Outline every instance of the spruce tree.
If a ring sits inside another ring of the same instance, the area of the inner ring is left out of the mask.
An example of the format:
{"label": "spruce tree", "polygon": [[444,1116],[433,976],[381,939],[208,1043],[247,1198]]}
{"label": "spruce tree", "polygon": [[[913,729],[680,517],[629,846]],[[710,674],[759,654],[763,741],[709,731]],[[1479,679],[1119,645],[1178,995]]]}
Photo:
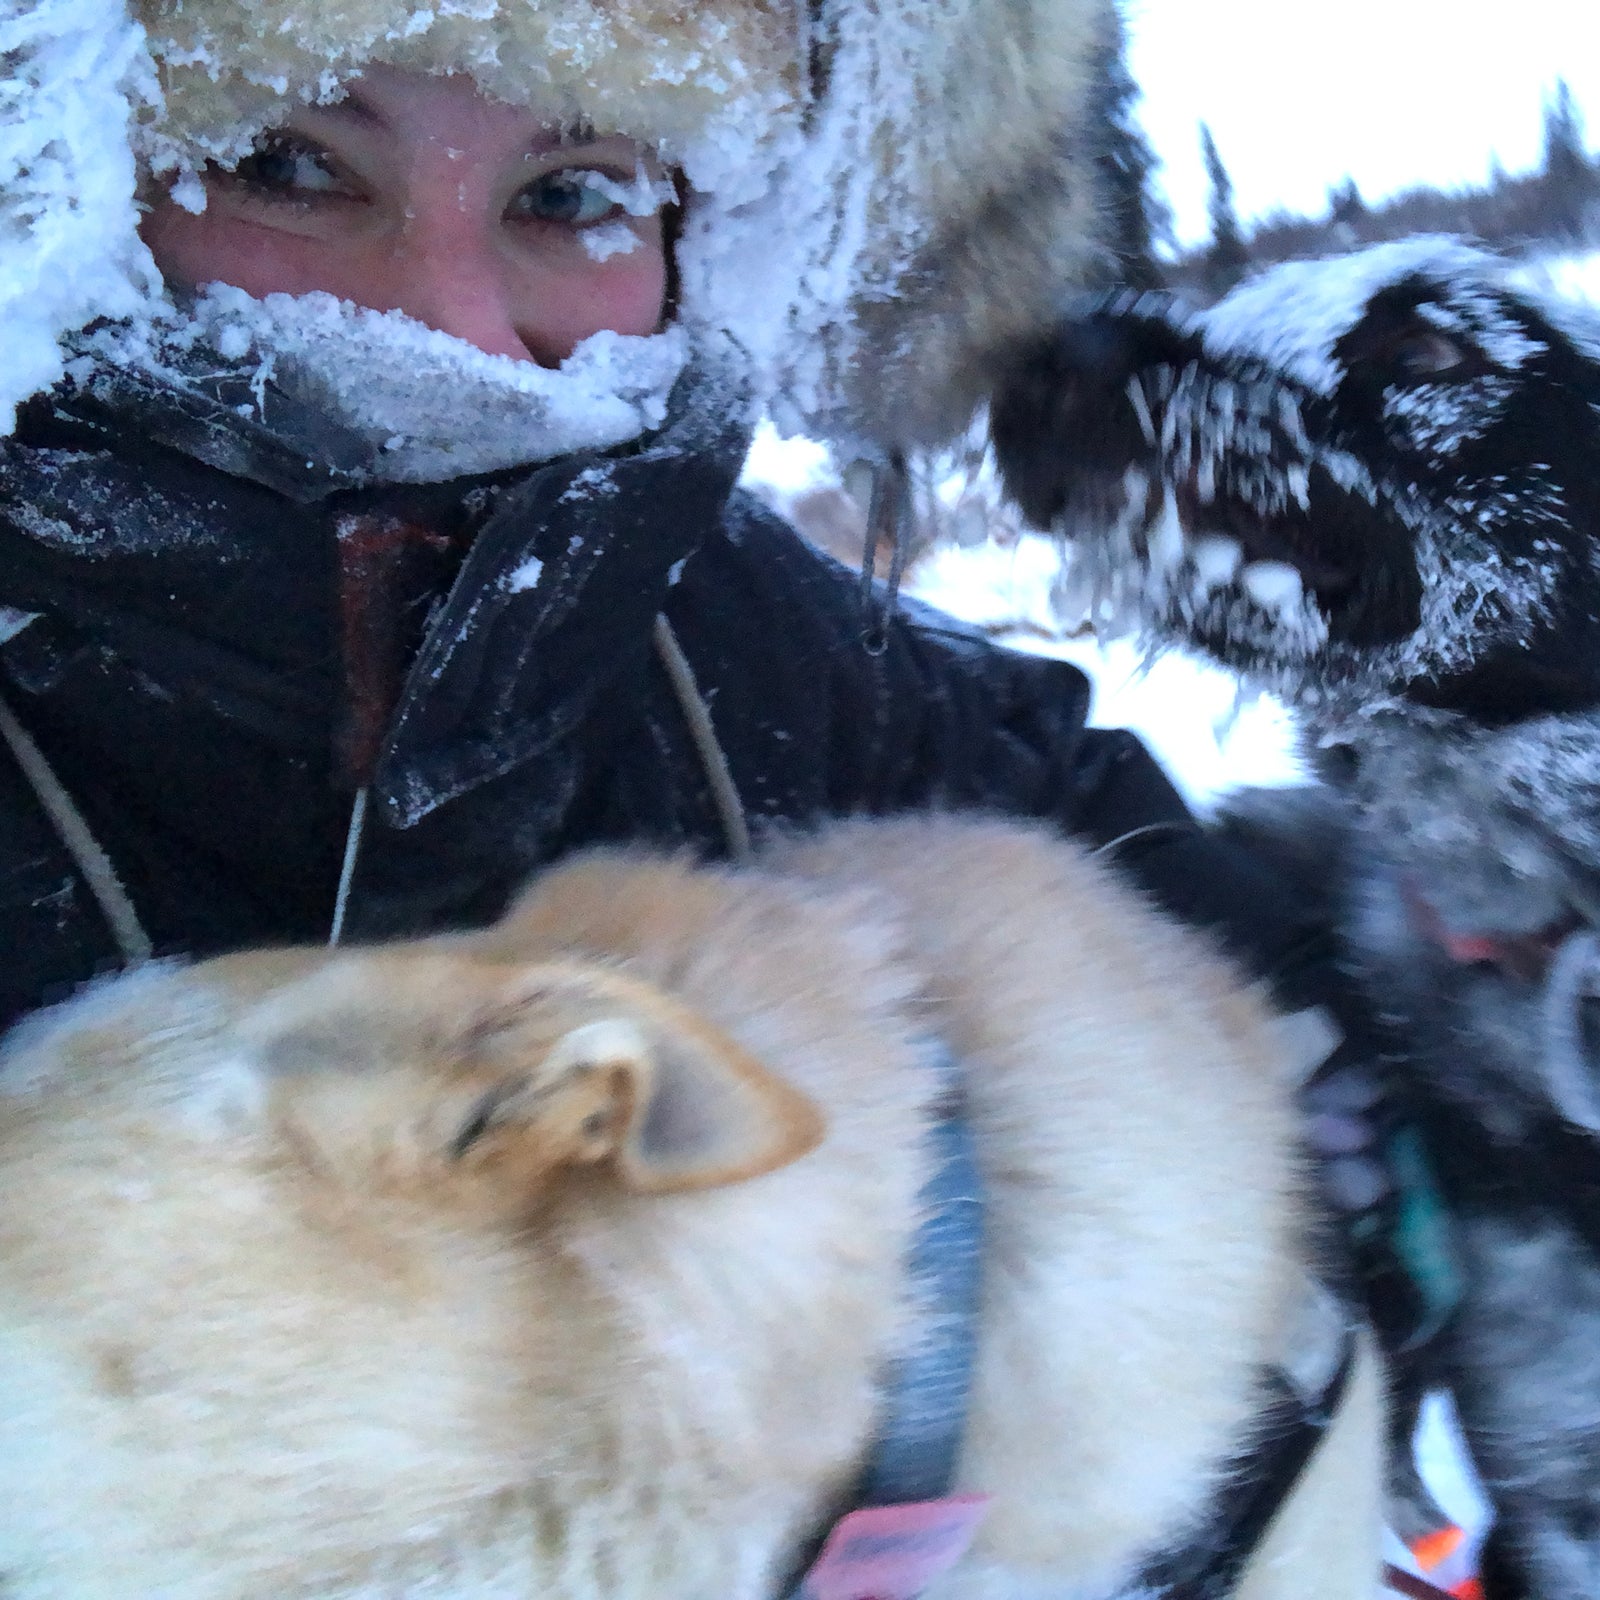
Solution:
{"label": "spruce tree", "polygon": [[1328,235],[1337,250],[1352,250],[1363,242],[1365,225],[1368,219],[1368,210],[1354,178],[1347,176],[1341,183],[1330,188],[1328,199]]}
{"label": "spruce tree", "polygon": [[1586,152],[1582,119],[1565,78],[1558,80],[1554,97],[1545,103],[1543,134],[1544,149],[1542,173],[1544,228],[1552,236],[1572,239],[1582,235],[1585,215],[1596,196],[1596,174]]}
{"label": "spruce tree", "polygon": [[1101,99],[1096,125],[1102,133],[1096,156],[1104,232],[1115,259],[1114,270],[1118,281],[1138,288],[1158,288],[1164,280],[1156,251],[1171,240],[1171,214],[1152,187],[1157,159],[1134,113],[1140,92],[1127,65],[1125,33],[1119,19],[1112,32],[1099,78]]}
{"label": "spruce tree", "polygon": [[1329,214],[1331,222],[1355,225],[1367,216],[1366,204],[1354,179],[1348,176],[1340,183],[1329,190]]}
{"label": "spruce tree", "polygon": [[1209,184],[1208,209],[1212,238],[1204,261],[1203,276],[1207,290],[1219,297],[1227,292],[1244,274],[1249,264],[1249,256],[1233,201],[1233,186],[1208,125],[1202,122],[1200,126],[1202,153]]}

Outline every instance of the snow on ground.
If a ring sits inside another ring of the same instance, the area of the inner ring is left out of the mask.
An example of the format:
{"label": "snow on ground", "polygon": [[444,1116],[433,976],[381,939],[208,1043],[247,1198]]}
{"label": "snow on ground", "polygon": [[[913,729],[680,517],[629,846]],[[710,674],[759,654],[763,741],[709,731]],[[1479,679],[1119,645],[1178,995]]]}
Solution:
{"label": "snow on ground", "polygon": [[742,485],[754,489],[782,512],[800,495],[811,489],[836,485],[840,481],[831,453],[826,445],[804,437],[782,438],[769,422],[762,421],[753,437],[741,480]]}

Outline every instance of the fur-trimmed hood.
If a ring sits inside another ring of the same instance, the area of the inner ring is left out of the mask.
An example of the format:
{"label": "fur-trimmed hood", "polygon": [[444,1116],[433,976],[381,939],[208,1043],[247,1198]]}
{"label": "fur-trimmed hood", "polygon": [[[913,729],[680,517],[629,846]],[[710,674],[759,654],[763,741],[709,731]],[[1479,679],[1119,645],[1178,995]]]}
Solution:
{"label": "fur-trimmed hood", "polygon": [[679,247],[680,323],[691,341],[732,349],[780,423],[879,449],[936,442],[962,423],[987,386],[989,356],[1037,321],[1090,259],[1094,212],[1087,118],[1110,24],[1109,0],[433,0],[127,0],[0,0],[0,47],[9,69],[0,93],[0,325],[9,344],[0,415],[62,373],[61,336],[97,318],[134,319],[162,295],[154,267],[136,234],[136,184],[147,175],[179,180],[209,159],[236,160],[255,133],[298,101],[328,99],[367,62],[471,73],[488,93],[650,142],[683,175],[689,195]]}

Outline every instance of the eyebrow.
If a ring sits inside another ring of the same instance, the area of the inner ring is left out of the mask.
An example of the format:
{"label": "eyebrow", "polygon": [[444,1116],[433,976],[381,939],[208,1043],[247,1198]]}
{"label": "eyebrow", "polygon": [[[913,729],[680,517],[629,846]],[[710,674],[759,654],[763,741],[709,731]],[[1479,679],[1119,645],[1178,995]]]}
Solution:
{"label": "eyebrow", "polygon": [[[536,157],[549,154],[552,150],[585,147],[615,136],[610,134],[602,135],[587,118],[576,118],[529,141],[529,154]],[[305,111],[319,113],[357,122],[364,126],[387,130],[390,125],[382,113],[361,98],[358,83],[350,86],[339,100],[307,104]]]}
{"label": "eyebrow", "polygon": [[308,105],[307,110],[350,118],[369,126],[386,127],[387,123],[384,118],[352,89],[347,89],[343,97],[337,100]]}

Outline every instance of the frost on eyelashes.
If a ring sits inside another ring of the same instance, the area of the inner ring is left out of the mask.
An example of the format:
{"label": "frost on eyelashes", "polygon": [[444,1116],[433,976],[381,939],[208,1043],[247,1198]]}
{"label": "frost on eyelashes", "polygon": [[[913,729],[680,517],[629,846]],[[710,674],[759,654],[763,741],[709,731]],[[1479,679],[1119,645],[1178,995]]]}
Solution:
{"label": "frost on eyelashes", "polygon": [[639,218],[654,217],[666,206],[675,203],[678,197],[675,185],[669,178],[652,174],[641,162],[636,168],[633,179],[627,183],[621,182],[600,171],[584,170],[575,174],[576,179],[585,188],[620,206],[628,216]]}

